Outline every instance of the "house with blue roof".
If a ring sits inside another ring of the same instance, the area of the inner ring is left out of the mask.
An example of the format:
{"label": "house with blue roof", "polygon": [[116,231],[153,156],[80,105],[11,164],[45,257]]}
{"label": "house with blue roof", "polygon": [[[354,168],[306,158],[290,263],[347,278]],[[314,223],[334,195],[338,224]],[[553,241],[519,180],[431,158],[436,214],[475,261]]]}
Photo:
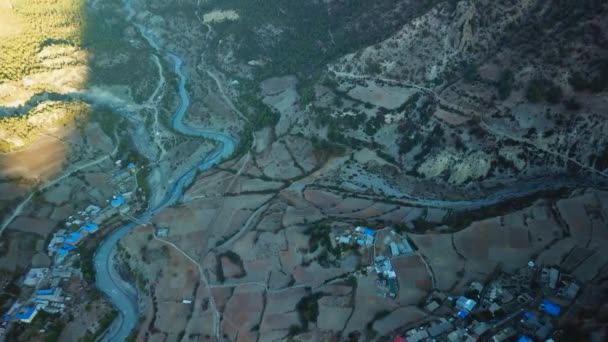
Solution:
{"label": "house with blue roof", "polygon": [[96,224],[92,223],[88,223],[83,226],[80,228],[84,231],[90,234],[95,233],[99,228],[100,227]]}
{"label": "house with blue roof", "polygon": [[125,198],[122,196],[116,196],[110,203],[112,207],[116,208],[125,203]]}
{"label": "house with blue roof", "polygon": [[561,310],[561,307],[551,301],[544,299],[540,307],[543,310],[550,315],[554,316],[558,316]]}
{"label": "house with blue roof", "polygon": [[23,311],[22,311],[15,315],[15,319],[25,323],[31,323],[37,314],[39,310],[35,307],[31,307]]}
{"label": "house with blue roof", "polygon": [[84,237],[82,233],[80,232],[72,232],[70,233],[69,233],[64,242],[64,248],[68,245],[75,246],[79,244],[83,238]]}
{"label": "house with blue roof", "polygon": [[42,289],[37,291],[37,295],[52,295],[54,292],[54,290],[52,289]]}

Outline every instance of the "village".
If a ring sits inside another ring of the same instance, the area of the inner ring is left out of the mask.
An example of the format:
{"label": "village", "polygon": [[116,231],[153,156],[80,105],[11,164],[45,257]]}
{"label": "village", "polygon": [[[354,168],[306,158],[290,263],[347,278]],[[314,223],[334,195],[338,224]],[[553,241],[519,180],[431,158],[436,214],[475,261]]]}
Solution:
{"label": "village", "polygon": [[145,197],[137,183],[138,166],[130,162],[125,166],[118,160],[112,173],[112,188],[115,195],[105,201],[107,203],[90,204],[81,210],[66,218],[63,225],[52,234],[46,248],[51,264],[47,267],[32,267],[23,277],[21,294],[3,316],[0,337],[8,332],[13,323],[30,324],[42,313],[62,316],[75,310],[76,306],[83,304],[78,298],[82,296],[84,288],[90,288],[85,280],[94,281],[94,273],[91,251],[84,251],[82,247],[87,240],[98,240],[131,217],[131,213],[136,213],[144,207]]}
{"label": "village", "polygon": [[[582,285],[572,276],[562,272],[559,268],[540,266],[531,261],[515,273],[506,273],[498,267],[491,276],[483,282],[477,281],[470,282],[467,293],[454,296],[434,289],[421,306],[429,317],[424,324],[402,329],[401,333],[394,337],[394,342],[432,342],[439,341],[462,342],[486,341],[497,342],[508,341],[529,342],[537,341],[552,342],[562,334],[556,327],[560,317],[574,301]],[[374,230],[367,227],[356,227],[353,232],[349,230],[344,234],[335,237],[335,244],[340,245],[353,245],[369,250],[372,266],[367,267],[368,271],[375,271],[377,276],[377,295],[394,301],[399,291],[398,276],[390,261],[417,253],[406,235],[399,234],[390,227],[378,230]]]}

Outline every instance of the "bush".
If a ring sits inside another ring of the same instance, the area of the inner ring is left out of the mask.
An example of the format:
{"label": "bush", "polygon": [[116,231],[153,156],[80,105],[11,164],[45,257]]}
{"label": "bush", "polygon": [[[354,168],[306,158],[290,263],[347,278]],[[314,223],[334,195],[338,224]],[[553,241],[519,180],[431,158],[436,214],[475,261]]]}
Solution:
{"label": "bush", "polygon": [[509,69],[504,69],[501,73],[497,86],[499,97],[502,101],[509,97],[511,93],[514,80],[514,76],[513,72]]}
{"label": "bush", "polygon": [[308,330],[308,322],[317,322],[319,312],[318,303],[318,299],[324,295],[321,293],[316,293],[303,297],[296,305],[296,309],[298,313],[302,326],[304,330]]}
{"label": "bush", "polygon": [[563,93],[561,87],[557,85],[554,84],[548,88],[545,94],[545,97],[548,102],[555,104],[555,103],[559,103],[562,99]]}
{"label": "bush", "polygon": [[543,96],[544,90],[544,80],[536,79],[534,79],[529,82],[526,92],[526,97],[528,101],[533,102],[539,102],[543,100],[544,94]]}

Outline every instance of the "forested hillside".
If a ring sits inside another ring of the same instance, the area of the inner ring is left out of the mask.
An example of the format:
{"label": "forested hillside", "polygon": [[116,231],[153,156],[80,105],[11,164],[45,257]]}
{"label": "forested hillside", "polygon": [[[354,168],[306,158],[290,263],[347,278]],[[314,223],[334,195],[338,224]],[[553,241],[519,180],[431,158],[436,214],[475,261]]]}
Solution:
{"label": "forested hillside", "polygon": [[82,43],[82,32],[85,21],[84,0],[11,0],[12,7],[3,8],[5,17],[11,18],[21,26],[17,34],[8,34],[1,37],[0,42],[0,80],[17,80],[31,73],[44,69],[37,57],[37,53],[45,46],[59,43],[77,46]]}
{"label": "forested hillside", "polygon": [[380,0],[371,2],[364,0],[342,1],[310,1],[288,0],[275,1],[253,0],[212,0],[200,5],[200,9],[202,13],[214,10],[236,10],[240,19],[211,24],[218,35],[218,40],[228,37],[237,45],[236,52],[238,58],[244,61],[255,60],[263,60],[267,62],[264,67],[258,69],[260,76],[294,73],[304,75],[317,70],[331,60],[348,52],[352,52],[386,38],[411,19],[425,12],[438,2],[437,0]]}

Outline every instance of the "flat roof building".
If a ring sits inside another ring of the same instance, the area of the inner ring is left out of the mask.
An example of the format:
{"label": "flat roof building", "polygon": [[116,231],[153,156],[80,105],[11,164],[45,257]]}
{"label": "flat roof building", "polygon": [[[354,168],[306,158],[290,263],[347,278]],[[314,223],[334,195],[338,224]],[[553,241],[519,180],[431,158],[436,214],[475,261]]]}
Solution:
{"label": "flat roof building", "polygon": [[27,286],[35,286],[45,277],[49,270],[48,268],[33,268],[28,271],[28,272],[25,277],[23,284]]}
{"label": "flat roof building", "polygon": [[64,247],[65,249],[67,243],[67,245],[75,246],[79,244],[82,240],[84,237],[82,233],[80,232],[73,232],[69,233],[65,240]]}
{"label": "flat roof building", "polygon": [[399,255],[399,250],[397,244],[394,242],[390,242],[389,246],[391,251],[391,255],[394,257]]}
{"label": "flat roof building", "polygon": [[463,296],[459,297],[456,303],[456,307],[460,310],[470,312],[473,310],[477,303],[476,301]]}
{"label": "flat roof building", "polygon": [[117,196],[110,202],[111,206],[115,208],[120,206],[125,203],[125,198],[122,196]]}
{"label": "flat roof building", "polygon": [[30,307],[19,313],[15,315],[15,319],[25,323],[31,323],[37,314],[39,310],[35,307]]}
{"label": "flat roof building", "polygon": [[81,229],[89,234],[92,234],[98,231],[99,227],[97,224],[93,223],[87,223],[81,227]]}

